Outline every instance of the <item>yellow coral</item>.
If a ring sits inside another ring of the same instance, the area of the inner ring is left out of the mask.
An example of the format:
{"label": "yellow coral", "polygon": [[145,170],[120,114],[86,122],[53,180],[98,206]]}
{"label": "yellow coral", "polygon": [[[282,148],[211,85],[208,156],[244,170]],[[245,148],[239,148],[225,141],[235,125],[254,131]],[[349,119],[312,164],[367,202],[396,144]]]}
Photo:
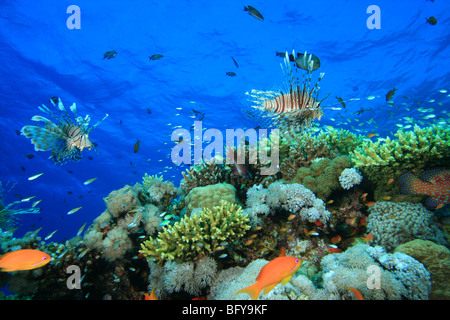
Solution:
{"label": "yellow coral", "polygon": [[250,228],[248,215],[242,215],[242,208],[238,205],[222,202],[222,206],[217,206],[212,209],[205,208],[201,211],[186,218],[186,216],[172,226],[164,227],[162,232],[159,233],[157,238],[150,238],[142,243],[140,252],[149,260],[163,261],[174,260],[179,260],[184,261],[195,260],[208,255],[216,251],[224,249],[224,242],[231,243],[243,237],[246,232]]}

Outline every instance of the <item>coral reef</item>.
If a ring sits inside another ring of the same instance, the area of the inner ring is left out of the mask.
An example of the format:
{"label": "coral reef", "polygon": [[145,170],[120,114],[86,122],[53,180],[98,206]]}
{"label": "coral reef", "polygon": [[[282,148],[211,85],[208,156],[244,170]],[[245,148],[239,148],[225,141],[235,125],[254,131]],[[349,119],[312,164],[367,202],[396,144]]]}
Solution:
{"label": "coral reef", "polygon": [[353,166],[349,156],[340,156],[331,160],[327,158],[319,159],[313,162],[310,167],[303,167],[299,168],[296,175],[292,181],[294,183],[299,183],[314,192],[317,197],[325,201],[330,196],[333,191],[342,189],[339,179],[340,175],[346,168],[350,168]]}
{"label": "coral reef", "polygon": [[299,184],[284,184],[281,182],[274,182],[266,190],[261,186],[253,186],[248,192],[247,207],[243,212],[249,215],[252,219],[257,218],[257,214],[275,214],[279,208],[299,215],[304,221],[314,220],[318,220],[324,223],[329,219],[330,213],[326,210],[324,202],[320,199],[317,199],[312,191]]}
{"label": "coral reef", "polygon": [[438,300],[450,300],[450,252],[448,248],[442,245],[439,245],[431,241],[418,239],[416,239],[403,244],[402,244],[395,248],[394,252],[400,252],[409,255],[424,265],[427,270],[430,274],[432,285],[432,291],[429,299]]}
{"label": "coral reef", "polygon": [[434,125],[422,129],[416,124],[412,130],[408,131],[400,129],[393,135],[397,138],[392,140],[388,137],[384,139],[379,139],[375,142],[370,140],[366,140],[350,154],[355,166],[363,171],[364,175],[370,177],[373,181],[386,179],[386,177],[397,177],[402,171],[409,170],[416,174],[427,168],[438,166],[442,163],[450,163],[450,132],[448,127],[442,127]]}
{"label": "coral reef", "polygon": [[[324,271],[323,280],[323,287],[329,295],[328,297],[332,299],[340,299],[348,297],[349,291],[344,287],[346,286],[354,288],[360,291],[365,300],[380,300],[387,299],[391,300],[408,299],[428,299],[431,289],[430,275],[423,265],[411,257],[401,253],[389,254],[381,247],[371,247],[368,245],[358,244],[341,253],[331,254],[323,258],[321,264]],[[377,289],[377,284],[372,282],[370,275],[374,274],[379,271],[379,286]]]}
{"label": "coral reef", "polygon": [[[217,263],[212,257],[206,257],[195,261],[185,261],[187,262],[169,261],[162,266],[161,266],[153,262],[149,262],[150,273],[149,278],[149,282],[155,289],[157,296],[161,298],[179,292],[184,292],[195,297],[201,295],[203,291],[211,285],[215,279],[217,274]],[[148,291],[151,291],[150,287]]]}
{"label": "coral reef", "polygon": [[367,228],[369,233],[373,234],[373,242],[384,247],[390,251],[399,245],[415,239],[432,240],[441,244],[447,244],[445,237],[441,230],[437,228],[434,222],[433,213],[425,208],[422,204],[418,204],[403,202],[398,203],[385,201],[377,201],[374,205],[369,208],[369,212]]}
{"label": "coral reef", "polygon": [[156,238],[151,237],[142,243],[140,252],[149,260],[164,261],[172,260],[183,261],[193,261],[211,254],[225,249],[230,250],[234,242],[239,240],[246,232],[250,228],[247,215],[242,215],[242,209],[240,206],[223,202],[221,206],[217,206],[212,209],[205,208],[198,212],[189,216],[183,217],[180,222],[175,222],[173,226],[169,225],[163,228]]}
{"label": "coral reef", "polygon": [[280,146],[280,157],[281,155],[280,171],[282,175],[282,178],[289,181],[293,179],[297,173],[298,169],[302,167],[309,167],[313,161],[323,158],[328,158],[333,157],[333,153],[329,149],[324,141],[313,134],[310,130],[306,130],[299,132],[291,128],[291,129],[283,131],[281,135]]}

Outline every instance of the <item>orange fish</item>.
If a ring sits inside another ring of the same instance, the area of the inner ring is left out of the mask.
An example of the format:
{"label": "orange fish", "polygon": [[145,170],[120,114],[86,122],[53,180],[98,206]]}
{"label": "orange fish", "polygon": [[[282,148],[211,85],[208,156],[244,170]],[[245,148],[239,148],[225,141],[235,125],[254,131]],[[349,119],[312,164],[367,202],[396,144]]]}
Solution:
{"label": "orange fish", "polygon": [[369,193],[365,193],[361,195],[361,198],[366,198],[368,194]]}
{"label": "orange fish", "polygon": [[30,249],[22,249],[7,253],[0,257],[0,265],[1,271],[6,272],[10,272],[24,270],[30,270],[34,269],[39,268],[47,264],[51,261],[51,256],[44,252],[38,250]]}
{"label": "orange fish", "polygon": [[291,214],[287,219],[289,221],[295,218],[297,216],[295,214]]}
{"label": "orange fish", "polygon": [[408,171],[404,171],[399,178],[401,194],[421,194],[429,196],[425,204],[430,209],[436,209],[440,204],[444,205],[450,203],[450,169],[436,168],[421,173],[420,178]]}
{"label": "orange fish", "polygon": [[329,250],[328,251],[333,254],[334,253],[341,253],[342,251],[342,250],[338,248],[331,247],[327,249]]}
{"label": "orange fish", "polygon": [[151,293],[150,294],[150,295],[147,293],[144,294],[144,300],[159,300],[157,296],[156,295],[154,288],[153,286]]}
{"label": "orange fish", "polygon": [[253,241],[251,238],[250,240],[249,240],[245,243],[243,244],[246,246],[250,245]]}
{"label": "orange fish", "polygon": [[375,202],[369,202],[365,203],[365,205],[369,207],[375,204]]}
{"label": "orange fish", "polygon": [[393,197],[389,196],[386,196],[382,199],[387,200],[389,200]]}
{"label": "orange fish", "polygon": [[375,133],[371,133],[367,135],[367,138],[370,138],[376,135]]}
{"label": "orange fish", "polygon": [[361,226],[366,226],[367,224],[367,216],[363,216],[365,217],[361,218],[358,225]]}
{"label": "orange fish", "polygon": [[331,237],[331,242],[332,244],[336,244],[340,242],[342,239],[340,235],[338,235],[336,236],[332,238]]}
{"label": "orange fish", "polygon": [[352,287],[345,286],[345,288],[349,290],[356,296],[357,300],[364,300],[363,296],[362,295],[359,290],[356,289]]}
{"label": "orange fish", "polygon": [[262,289],[264,294],[268,294],[276,285],[280,283],[283,285],[287,284],[295,273],[299,268],[301,264],[301,260],[299,258],[283,256],[279,256],[268,263],[263,267],[258,275],[254,284],[240,290],[235,294],[242,293],[247,293],[253,300],[257,300],[257,299]]}
{"label": "orange fish", "polygon": [[366,242],[368,242],[372,240],[373,239],[373,235],[370,233],[368,235],[364,237],[359,237],[362,239]]}
{"label": "orange fish", "polygon": [[392,178],[391,177],[388,181],[388,185],[389,184],[393,183],[394,179]]}

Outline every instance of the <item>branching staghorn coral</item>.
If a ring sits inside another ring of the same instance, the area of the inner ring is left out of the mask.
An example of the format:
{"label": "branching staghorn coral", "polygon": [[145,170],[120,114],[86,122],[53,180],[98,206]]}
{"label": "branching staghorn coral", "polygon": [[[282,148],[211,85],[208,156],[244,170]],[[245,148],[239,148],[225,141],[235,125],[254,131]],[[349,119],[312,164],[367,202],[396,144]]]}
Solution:
{"label": "branching staghorn coral", "polygon": [[203,210],[188,217],[184,217],[173,225],[169,225],[163,228],[156,238],[150,238],[142,243],[140,252],[150,261],[156,260],[160,262],[173,260],[180,261],[194,261],[217,251],[223,250],[227,246],[238,240],[245,235],[246,231],[250,229],[248,215],[243,215],[241,207],[235,204],[224,203],[211,209],[205,208]]}
{"label": "branching staghorn coral", "polygon": [[359,168],[370,177],[374,180],[379,179],[385,179],[390,176],[397,177],[403,170],[410,170],[416,174],[422,171],[425,167],[429,168],[448,164],[450,160],[450,130],[446,127],[441,127],[434,125],[422,129],[416,124],[413,129],[409,131],[399,130],[393,135],[397,138],[392,140],[388,137],[384,139],[379,139],[375,142],[366,140],[350,154],[355,167]]}

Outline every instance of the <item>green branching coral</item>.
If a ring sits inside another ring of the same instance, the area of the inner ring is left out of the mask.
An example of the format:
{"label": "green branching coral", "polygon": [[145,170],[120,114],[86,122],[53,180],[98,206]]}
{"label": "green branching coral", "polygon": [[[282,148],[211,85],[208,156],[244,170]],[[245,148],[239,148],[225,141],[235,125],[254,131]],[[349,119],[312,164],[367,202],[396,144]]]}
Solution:
{"label": "green branching coral", "polygon": [[205,208],[201,211],[190,216],[182,218],[180,221],[166,227],[160,232],[156,238],[151,237],[142,243],[140,252],[149,260],[154,261],[168,261],[172,260],[181,261],[193,261],[208,255],[216,251],[224,249],[225,243],[230,244],[244,236],[247,230],[250,229],[249,220],[248,216],[242,214],[242,209],[240,206],[223,202],[221,206],[216,206],[212,210]]}
{"label": "green branching coral", "polygon": [[322,130],[319,132],[317,137],[328,145],[329,149],[336,152],[341,155],[349,155],[351,151],[358,147],[362,144],[364,140],[364,136],[357,135],[347,130],[343,129],[334,129],[329,130],[328,128],[327,131]]}
{"label": "green branching coral", "polygon": [[448,164],[450,157],[450,129],[439,127],[435,125],[422,129],[416,124],[413,130],[407,131],[399,130],[393,135],[397,138],[392,140],[388,137],[384,139],[379,139],[375,142],[366,140],[350,154],[351,157],[356,167],[361,167],[361,169],[370,175],[374,174],[384,178],[387,176],[396,176],[404,170],[410,170],[416,173],[420,172],[424,168]]}

